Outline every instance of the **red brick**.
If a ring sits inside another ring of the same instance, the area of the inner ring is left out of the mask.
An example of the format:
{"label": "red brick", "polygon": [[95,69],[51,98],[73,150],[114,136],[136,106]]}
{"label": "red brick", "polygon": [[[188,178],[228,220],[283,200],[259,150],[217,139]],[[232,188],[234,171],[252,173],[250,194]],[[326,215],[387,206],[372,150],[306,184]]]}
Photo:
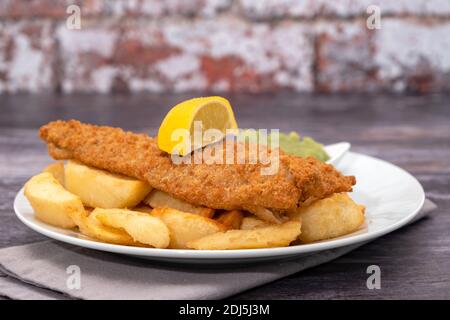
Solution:
{"label": "red brick", "polygon": [[80,6],[82,17],[102,16],[129,17],[137,17],[142,16],[155,18],[169,16],[189,16],[193,15],[212,16],[231,7],[232,0],[126,0],[2,0],[0,3],[0,17],[15,18],[31,18],[38,17],[63,18],[67,16],[66,10],[69,5],[74,4]]}
{"label": "red brick", "polygon": [[143,43],[140,38],[132,39],[119,39],[116,50],[111,62],[117,65],[131,66],[135,68],[141,68],[142,65],[151,65],[170,56],[180,52],[178,48],[173,48],[164,43],[149,44]]}
{"label": "red brick", "polygon": [[0,3],[0,17],[15,18],[23,18],[46,17],[59,18],[67,16],[66,11],[68,5],[73,4],[80,4],[82,0],[77,0],[73,1],[69,0],[30,0],[26,1],[22,0],[2,0]]}
{"label": "red brick", "polygon": [[228,91],[235,92],[248,91],[252,92],[273,91],[278,88],[278,86],[272,76],[257,73],[254,69],[250,67],[239,57],[231,56],[220,58],[214,58],[210,56],[203,56],[201,59],[201,71],[205,76],[208,84],[210,84],[212,89],[219,91]]}
{"label": "red brick", "polygon": [[119,28],[115,23],[86,25],[80,30],[69,30],[62,26],[58,29],[63,65],[63,90],[67,92],[74,91],[94,91],[109,92],[116,89],[115,84],[122,90],[138,91],[143,90],[156,91],[225,90],[263,92],[281,88],[301,90],[312,90],[312,44],[303,25],[287,23],[273,27],[268,24],[251,25],[231,19],[220,19],[212,21],[168,21],[161,23],[129,23]]}
{"label": "red brick", "polygon": [[183,50],[185,54],[200,60],[199,71],[206,81],[205,89],[261,92],[274,90],[278,88],[293,89],[303,91],[312,89],[312,43],[307,35],[308,30],[304,25],[296,23],[282,23],[274,27],[268,24],[249,24],[233,19],[221,19],[214,21],[203,21],[188,25],[173,24],[164,28],[164,33],[168,43]]}
{"label": "red brick", "polygon": [[51,24],[47,22],[4,22],[0,24],[0,92],[7,92],[28,91],[33,92],[54,90],[56,84],[53,69],[56,56],[54,36]]}
{"label": "red brick", "polygon": [[122,17],[133,17],[146,16],[156,18],[168,16],[189,16],[194,15],[211,16],[231,6],[232,0],[168,0],[84,0],[82,7],[82,11],[90,15],[98,15]]}
{"label": "red brick", "polygon": [[367,16],[367,8],[371,5],[376,5],[380,7],[381,14],[385,16],[389,15],[436,16],[446,16],[450,15],[450,2],[439,0],[335,0],[256,0],[239,0],[240,8],[247,17],[258,19],[289,18],[304,17],[329,16],[342,17],[361,16]]}
{"label": "red brick", "polygon": [[83,23],[82,30],[71,30],[66,28],[65,24],[61,24],[57,30],[57,37],[60,49],[61,73],[62,77],[61,82],[62,88],[64,92],[78,91],[109,92],[116,72],[115,67],[112,63],[112,58],[115,53],[119,30],[111,24],[91,24]]}
{"label": "red brick", "polygon": [[378,70],[378,77],[388,88],[392,88],[397,91],[411,91],[423,93],[435,91],[450,91],[450,22],[436,23],[430,23],[415,21],[407,21],[396,19],[385,19],[381,29],[377,31],[374,39],[376,48],[374,57]]}
{"label": "red brick", "polygon": [[369,31],[365,26],[364,19],[358,22],[326,23],[317,27],[316,66],[316,90],[323,92],[387,91],[409,91],[422,93],[450,90],[450,54],[450,41],[448,37],[450,33],[450,23],[429,23],[391,18],[387,18],[382,23],[380,30]]}
{"label": "red brick", "polygon": [[362,91],[370,91],[376,89],[379,85],[375,78],[377,69],[373,60],[373,51],[374,51],[372,39],[373,33],[366,28],[364,20],[359,22],[327,23],[316,26],[317,39],[316,44],[316,91],[323,92],[339,92]]}

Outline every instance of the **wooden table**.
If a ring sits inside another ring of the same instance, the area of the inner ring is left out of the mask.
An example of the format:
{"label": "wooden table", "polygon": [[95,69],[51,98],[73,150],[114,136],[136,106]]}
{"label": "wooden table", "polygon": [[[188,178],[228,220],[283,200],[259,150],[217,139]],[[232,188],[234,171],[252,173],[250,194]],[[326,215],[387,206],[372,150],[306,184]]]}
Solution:
{"label": "wooden table", "polygon": [[[413,173],[423,184],[428,198],[434,201],[439,207],[431,217],[386,236],[360,248],[335,261],[243,293],[233,298],[240,299],[280,299],[421,298],[450,298],[450,95],[412,96],[368,95],[324,96],[278,93],[273,95],[234,95],[228,96],[235,107],[240,127],[278,128],[283,131],[296,130],[303,134],[310,135],[322,142],[351,141],[353,150],[389,160]],[[26,227],[14,216],[12,205],[15,194],[28,178],[39,171],[50,161],[44,145],[37,137],[37,127],[51,120],[75,118],[82,121],[123,127],[155,134],[163,116],[173,104],[191,95],[143,95],[127,96],[79,95],[60,96],[50,95],[0,96],[0,248],[34,242],[45,238]],[[381,290],[368,290],[366,286],[366,267],[372,264],[380,265],[381,271]]]}

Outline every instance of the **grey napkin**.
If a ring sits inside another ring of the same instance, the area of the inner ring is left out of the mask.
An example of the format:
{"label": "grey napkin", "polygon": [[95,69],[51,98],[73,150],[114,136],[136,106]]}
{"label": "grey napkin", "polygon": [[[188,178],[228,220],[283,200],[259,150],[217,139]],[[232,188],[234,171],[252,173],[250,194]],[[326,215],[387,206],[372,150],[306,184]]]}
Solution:
{"label": "grey napkin", "polygon": [[[205,267],[159,263],[135,258],[92,250],[53,241],[46,241],[33,244],[0,249],[0,295],[14,299],[193,299],[216,299],[225,298],[243,291],[290,275],[295,273],[333,260],[355,249],[365,243],[319,252],[292,260],[246,265],[230,265],[223,267]],[[80,271],[80,288],[74,288],[70,278],[73,274],[68,266],[78,266]],[[416,216],[415,221],[425,216],[437,206],[427,200],[420,213]]]}

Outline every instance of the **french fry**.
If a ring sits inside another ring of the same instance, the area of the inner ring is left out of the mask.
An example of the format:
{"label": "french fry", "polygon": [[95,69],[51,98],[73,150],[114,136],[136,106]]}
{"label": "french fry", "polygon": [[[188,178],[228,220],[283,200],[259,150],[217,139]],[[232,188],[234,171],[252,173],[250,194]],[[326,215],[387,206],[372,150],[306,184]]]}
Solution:
{"label": "french fry", "polygon": [[92,207],[109,208],[122,208],[133,207],[143,200],[150,191],[151,187],[148,183],[132,178],[126,176],[115,174],[102,170],[87,166],[75,161],[69,161],[65,167],[65,185],[68,191],[72,192],[80,197],[84,205]]}
{"label": "french fry", "polygon": [[214,214],[214,209],[199,206],[195,206],[188,203],[180,199],[178,199],[163,191],[154,189],[143,202],[154,208],[172,208],[180,211],[187,212],[199,215],[208,218],[212,218]]}
{"label": "french fry", "polygon": [[252,213],[260,219],[269,223],[281,224],[287,220],[285,216],[279,212],[262,207],[256,206],[246,206],[246,210]]}
{"label": "french fry", "polygon": [[364,206],[358,205],[345,193],[339,193],[324,199],[318,200],[308,206],[299,208],[288,213],[289,217],[294,220],[301,220],[302,224],[302,232],[299,239],[302,243],[306,243],[338,237],[355,231],[364,223]]}
{"label": "french fry", "polygon": [[232,211],[227,211],[220,214],[215,220],[220,223],[224,225],[227,229],[239,229],[241,225],[243,219],[243,215],[242,211],[238,210],[230,210]]}
{"label": "french fry", "polygon": [[250,230],[233,230],[212,234],[199,239],[188,242],[187,247],[190,248],[200,250],[223,250],[246,249],[281,247],[287,246],[299,236],[301,232],[301,222],[297,221],[289,221],[282,224]]}
{"label": "french fry", "polygon": [[59,183],[63,186],[64,186],[64,163],[62,162],[56,162],[47,166],[43,171],[44,172],[48,172],[52,174]]}
{"label": "french fry", "polygon": [[125,230],[135,241],[157,248],[167,248],[170,242],[170,235],[169,230],[162,220],[158,218],[148,214],[140,212],[123,209],[106,209],[96,208],[91,215],[95,215],[98,220],[104,225],[114,228]]}
{"label": "french fry", "polygon": [[33,208],[36,218],[46,223],[63,228],[74,228],[77,224],[72,220],[71,215],[80,212],[84,212],[84,208],[80,198],[64,189],[62,186],[52,174],[48,172],[43,172],[31,178],[25,185],[24,193]]}
{"label": "french fry", "polygon": [[248,216],[250,217],[244,217],[242,220],[240,227],[240,229],[245,230],[250,230],[265,227],[272,225],[272,224],[260,219],[256,217]]}
{"label": "french fry", "polygon": [[150,214],[151,213],[153,209],[149,206],[144,204],[141,204],[137,206],[132,209],[132,211],[136,211]]}
{"label": "french fry", "polygon": [[77,212],[70,215],[77,225],[81,233],[88,237],[93,238],[99,240],[103,242],[122,245],[137,245],[131,236],[127,233],[124,230],[103,225],[97,218],[96,213],[94,213],[92,208],[85,208],[85,212]]}
{"label": "french fry", "polygon": [[[147,183],[131,178],[89,167],[74,161],[69,161],[65,167],[62,161],[54,163],[46,167],[42,173],[31,178],[25,185],[25,194],[35,212],[36,217],[46,223],[63,228],[71,228],[78,227],[81,233],[92,238],[109,243],[138,246],[151,246],[157,248],[169,248],[207,250],[224,250],[281,247],[301,243],[308,243],[338,237],[356,231],[364,222],[364,206],[358,205],[345,193],[335,194],[327,198],[313,201],[299,208],[289,210],[286,216],[263,208],[253,208],[257,216],[245,216],[241,210],[232,210],[223,212],[213,219],[214,209],[192,205],[159,190],[152,190]],[[135,206],[133,210],[124,209]],[[84,206],[98,207],[91,209]],[[281,224],[286,218],[290,220]]]}
{"label": "french fry", "polygon": [[159,218],[166,224],[170,231],[170,243],[169,248],[175,248],[182,249],[186,248],[186,244],[190,241],[200,238],[204,236],[226,230],[226,228],[221,224],[212,219],[201,216],[196,214],[185,212],[170,208],[157,208],[152,210],[152,215],[153,215]]}

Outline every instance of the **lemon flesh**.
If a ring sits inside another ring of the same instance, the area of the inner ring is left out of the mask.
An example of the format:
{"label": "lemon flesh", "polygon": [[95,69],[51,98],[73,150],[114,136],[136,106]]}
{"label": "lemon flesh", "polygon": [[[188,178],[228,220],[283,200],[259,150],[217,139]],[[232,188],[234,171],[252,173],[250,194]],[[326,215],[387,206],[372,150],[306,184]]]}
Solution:
{"label": "lemon flesh", "polygon": [[[216,142],[224,137],[227,129],[237,129],[237,125],[232,108],[228,100],[222,97],[216,96],[195,98],[181,102],[171,109],[163,120],[158,132],[158,147],[162,150],[171,154],[178,154],[183,156],[191,152],[195,149],[200,148],[208,144]],[[216,129],[208,132],[211,134],[203,134],[211,129]]]}

